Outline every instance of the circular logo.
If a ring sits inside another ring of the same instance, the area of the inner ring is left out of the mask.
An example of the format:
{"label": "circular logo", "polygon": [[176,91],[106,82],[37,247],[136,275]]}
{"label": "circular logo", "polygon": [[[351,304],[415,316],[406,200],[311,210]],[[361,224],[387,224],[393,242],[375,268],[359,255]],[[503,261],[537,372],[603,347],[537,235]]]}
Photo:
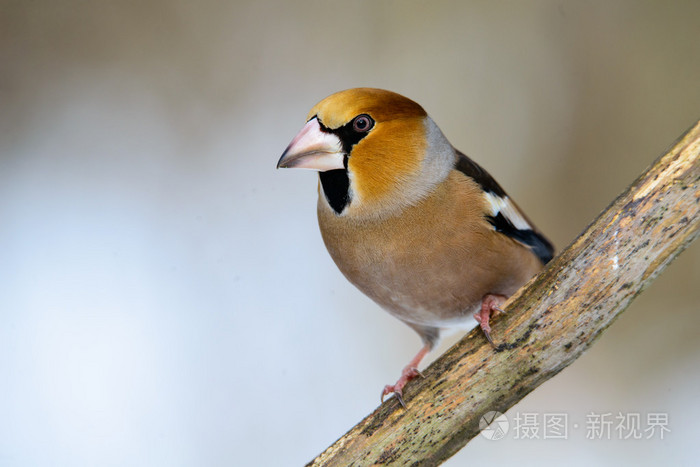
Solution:
{"label": "circular logo", "polygon": [[505,415],[496,411],[489,411],[480,418],[479,427],[481,431],[481,435],[487,439],[492,440],[499,440],[505,437],[509,429],[509,422]]}

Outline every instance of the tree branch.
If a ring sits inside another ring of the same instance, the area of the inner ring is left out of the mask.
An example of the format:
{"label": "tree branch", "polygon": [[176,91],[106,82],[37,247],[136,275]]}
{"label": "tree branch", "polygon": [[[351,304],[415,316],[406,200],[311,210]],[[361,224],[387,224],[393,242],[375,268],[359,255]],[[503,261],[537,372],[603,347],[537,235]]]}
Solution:
{"label": "tree branch", "polygon": [[700,125],[699,121],[622,194],[561,254],[540,274],[513,296],[506,305],[507,314],[495,320],[493,336],[503,342],[494,350],[478,329],[473,330],[424,371],[425,378],[412,381],[403,393],[408,407],[405,411],[393,398],[379,407],[310,463],[316,466],[388,464],[439,464],[454,454],[479,432],[479,418],[488,411],[505,412],[530,392],[569,365],[585,351],[595,340],[700,232]]}

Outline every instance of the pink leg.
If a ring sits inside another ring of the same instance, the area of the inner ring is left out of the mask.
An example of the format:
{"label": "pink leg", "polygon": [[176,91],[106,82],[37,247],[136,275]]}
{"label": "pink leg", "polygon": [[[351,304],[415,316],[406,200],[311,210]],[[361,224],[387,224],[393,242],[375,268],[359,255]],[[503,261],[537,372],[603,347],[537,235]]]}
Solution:
{"label": "pink leg", "polygon": [[412,379],[418,376],[423,376],[418,369],[419,364],[425,356],[431,350],[431,346],[425,345],[408,364],[402,371],[401,376],[397,382],[393,385],[386,385],[382,392],[381,400],[383,401],[385,396],[393,393],[403,407],[406,408],[402,395],[402,390],[407,383]]}
{"label": "pink leg", "polygon": [[481,310],[474,315],[476,320],[480,323],[480,326],[489,342],[495,347],[495,345],[490,335],[491,329],[489,321],[493,313],[497,312],[504,313],[501,307],[507,299],[504,295],[486,294],[482,299]]}

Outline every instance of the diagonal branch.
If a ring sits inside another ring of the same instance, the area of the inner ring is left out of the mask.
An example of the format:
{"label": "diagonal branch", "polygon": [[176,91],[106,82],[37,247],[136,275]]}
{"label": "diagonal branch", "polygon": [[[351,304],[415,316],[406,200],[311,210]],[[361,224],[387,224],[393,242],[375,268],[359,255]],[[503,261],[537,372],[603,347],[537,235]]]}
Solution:
{"label": "diagonal branch", "polygon": [[479,433],[479,418],[488,411],[504,412],[537,387],[569,365],[585,351],[595,340],[700,232],[700,125],[699,121],[622,194],[561,254],[551,262],[547,269],[514,295],[507,304],[508,314],[496,320],[494,334],[505,340],[494,350],[478,330],[473,330],[425,370],[425,377],[408,385],[404,396],[408,407],[405,411],[393,397],[359,423],[308,465],[336,466],[414,463],[436,465],[449,458]]}

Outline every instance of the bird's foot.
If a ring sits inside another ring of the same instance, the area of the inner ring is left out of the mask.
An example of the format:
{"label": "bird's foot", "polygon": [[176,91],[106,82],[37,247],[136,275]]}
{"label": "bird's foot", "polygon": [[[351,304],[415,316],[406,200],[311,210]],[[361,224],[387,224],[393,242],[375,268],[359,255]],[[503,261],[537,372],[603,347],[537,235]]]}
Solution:
{"label": "bird's foot", "polygon": [[423,374],[418,370],[418,366],[421,361],[430,350],[432,345],[426,344],[407,365],[402,371],[401,376],[397,382],[393,385],[386,385],[383,390],[381,396],[381,401],[383,402],[385,396],[393,394],[405,410],[406,405],[403,399],[403,388],[409,381],[419,376],[423,378]]}
{"label": "bird's foot", "polygon": [[381,400],[383,402],[385,396],[393,394],[394,396],[405,409],[406,405],[403,399],[403,395],[402,391],[405,385],[411,380],[419,376],[423,378],[423,374],[415,367],[407,366],[402,370],[401,376],[397,382],[393,385],[386,385],[382,391]]}
{"label": "bird's foot", "polygon": [[490,335],[491,329],[489,323],[491,316],[495,313],[505,313],[502,306],[508,298],[506,296],[493,294],[487,294],[482,298],[482,302],[480,311],[474,314],[475,319],[480,323],[480,326],[485,336],[490,344],[495,347],[496,346]]}

